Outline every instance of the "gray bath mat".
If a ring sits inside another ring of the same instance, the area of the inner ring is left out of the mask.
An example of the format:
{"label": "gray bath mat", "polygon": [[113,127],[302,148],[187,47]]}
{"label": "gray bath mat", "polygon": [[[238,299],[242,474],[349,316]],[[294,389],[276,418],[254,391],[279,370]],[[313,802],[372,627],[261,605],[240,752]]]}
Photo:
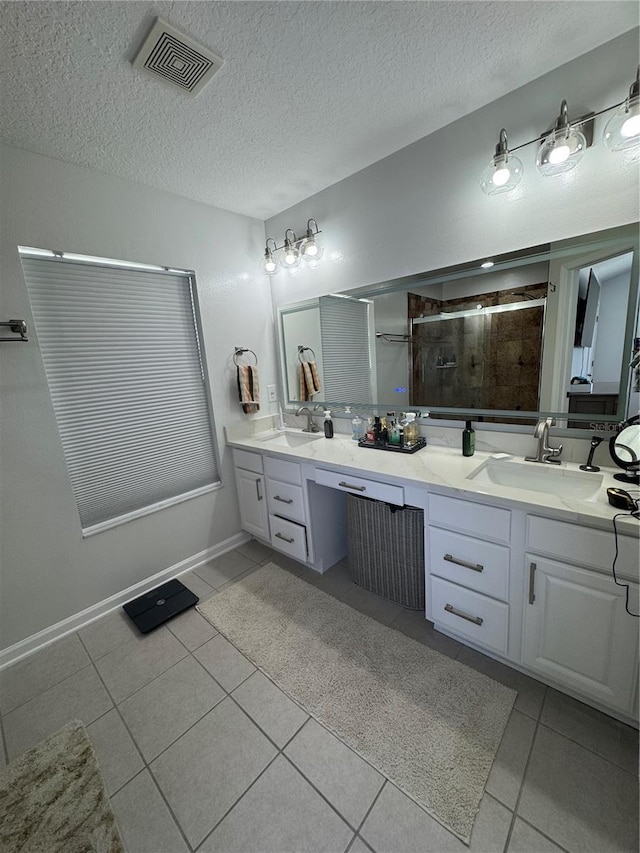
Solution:
{"label": "gray bath mat", "polygon": [[287,694],[460,838],[468,842],[483,791],[516,695],[514,691],[477,672],[382,625],[270,563],[198,606],[198,610]]}
{"label": "gray bath mat", "polygon": [[5,853],[108,853],[125,853],[93,749],[82,723],[75,721],[27,752],[0,772],[0,849]]}

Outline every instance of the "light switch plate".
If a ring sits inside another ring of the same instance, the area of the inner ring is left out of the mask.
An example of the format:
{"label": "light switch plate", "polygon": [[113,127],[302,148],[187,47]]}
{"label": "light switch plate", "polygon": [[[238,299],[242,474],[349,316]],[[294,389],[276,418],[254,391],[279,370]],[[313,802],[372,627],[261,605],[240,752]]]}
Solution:
{"label": "light switch plate", "polygon": [[277,401],[277,394],[275,385],[271,384],[266,386],[267,388],[267,396],[269,402],[273,402]]}

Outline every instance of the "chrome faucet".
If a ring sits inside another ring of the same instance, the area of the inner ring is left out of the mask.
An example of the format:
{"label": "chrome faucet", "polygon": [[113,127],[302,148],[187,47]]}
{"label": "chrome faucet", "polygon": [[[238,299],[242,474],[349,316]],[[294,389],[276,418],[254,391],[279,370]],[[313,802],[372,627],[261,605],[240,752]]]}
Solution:
{"label": "chrome faucet", "polygon": [[548,418],[539,420],[535,428],[534,435],[538,442],[536,456],[526,456],[525,461],[554,464],[560,464],[559,457],[563,448],[562,444],[554,448],[548,446],[549,428],[555,424],[554,418],[549,417]]}
{"label": "chrome faucet", "polygon": [[296,412],[296,416],[304,414],[307,416],[307,425],[302,431],[311,433],[320,432],[319,428],[313,421],[312,417],[312,413],[309,408],[305,406],[306,407],[300,407]]}

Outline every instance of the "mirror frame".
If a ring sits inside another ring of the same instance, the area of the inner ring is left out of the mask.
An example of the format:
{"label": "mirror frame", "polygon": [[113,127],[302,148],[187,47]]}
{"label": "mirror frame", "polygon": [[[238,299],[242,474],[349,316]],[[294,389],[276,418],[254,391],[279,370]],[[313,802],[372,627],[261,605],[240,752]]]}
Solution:
{"label": "mirror frame", "polygon": [[[500,419],[499,423],[492,421],[486,423],[487,428],[504,428],[507,424],[517,425],[520,421],[551,417],[558,421],[558,429],[584,438],[586,430],[567,428],[568,420],[598,423],[618,423],[628,418],[631,373],[629,365],[638,318],[640,282],[640,255],[639,222],[492,256],[494,261],[493,272],[548,260],[550,265],[550,289],[557,293],[557,322],[563,324],[565,352],[561,357],[570,358],[575,310],[576,289],[569,286],[577,269],[626,252],[633,252],[625,329],[617,411],[615,415],[584,414],[544,410],[532,411],[410,406],[410,411],[438,414],[437,424],[444,426],[451,422],[470,419],[477,422],[490,418]],[[478,275],[480,266],[486,257],[355,288],[341,292],[341,296],[372,299],[377,295],[405,291],[415,287]],[[286,365],[283,315],[317,305],[320,296],[332,294],[323,292],[312,298],[277,306],[277,335],[281,380],[286,409],[291,411],[304,403],[290,399]],[[397,409],[397,402],[356,403],[348,400],[321,400],[317,403],[334,411],[349,407],[354,411],[386,412]],[[557,282],[551,281],[553,262],[559,262]],[[546,339],[548,332],[545,324],[544,335]]]}

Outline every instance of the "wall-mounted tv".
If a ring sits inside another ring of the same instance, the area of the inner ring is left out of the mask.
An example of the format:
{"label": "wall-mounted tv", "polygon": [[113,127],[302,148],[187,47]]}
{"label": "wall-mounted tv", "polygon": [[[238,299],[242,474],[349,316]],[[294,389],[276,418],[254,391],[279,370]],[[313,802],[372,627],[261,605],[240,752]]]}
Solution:
{"label": "wall-mounted tv", "polygon": [[579,297],[577,305],[574,347],[592,347],[597,319],[601,286],[593,269],[590,269],[586,294],[584,298]]}

